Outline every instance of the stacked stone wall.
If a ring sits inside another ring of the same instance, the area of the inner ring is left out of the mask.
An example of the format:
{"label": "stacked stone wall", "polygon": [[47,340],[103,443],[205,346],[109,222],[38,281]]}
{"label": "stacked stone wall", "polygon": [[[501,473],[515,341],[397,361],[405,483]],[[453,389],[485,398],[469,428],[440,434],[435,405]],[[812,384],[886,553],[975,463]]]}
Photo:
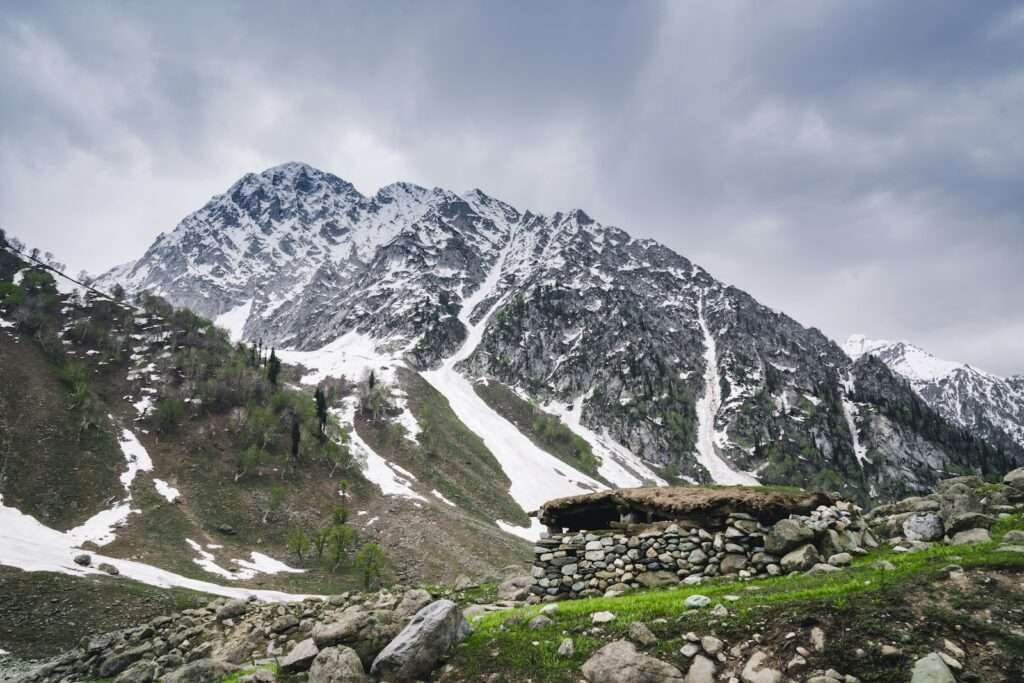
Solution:
{"label": "stacked stone wall", "polygon": [[[635,533],[613,530],[546,533],[536,544],[531,593],[541,599],[573,598],[621,593],[636,588],[666,585],[680,582],[697,583],[705,579],[724,575],[746,578],[762,575],[777,575],[800,569],[807,569],[836,553],[861,552],[864,545],[872,546],[875,542],[859,515],[860,509],[843,501],[833,506],[822,506],[808,515],[794,515],[767,528],[750,514],[738,512],[728,515],[723,526],[709,528],[685,521],[655,524]],[[790,555],[801,550],[799,560]]]}

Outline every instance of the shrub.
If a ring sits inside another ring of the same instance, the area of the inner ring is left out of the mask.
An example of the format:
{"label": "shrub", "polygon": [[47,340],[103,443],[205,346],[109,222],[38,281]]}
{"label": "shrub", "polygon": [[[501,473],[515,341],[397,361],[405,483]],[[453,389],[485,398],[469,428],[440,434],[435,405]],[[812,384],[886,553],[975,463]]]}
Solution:
{"label": "shrub", "polygon": [[380,546],[375,543],[367,543],[361,547],[355,558],[355,565],[359,571],[363,581],[364,588],[368,590],[372,587],[379,587],[383,581],[387,566],[386,556]]}
{"label": "shrub", "polygon": [[150,419],[154,427],[158,433],[165,434],[173,432],[180,423],[185,413],[185,406],[184,402],[178,399],[166,398],[158,401],[150,415]]}

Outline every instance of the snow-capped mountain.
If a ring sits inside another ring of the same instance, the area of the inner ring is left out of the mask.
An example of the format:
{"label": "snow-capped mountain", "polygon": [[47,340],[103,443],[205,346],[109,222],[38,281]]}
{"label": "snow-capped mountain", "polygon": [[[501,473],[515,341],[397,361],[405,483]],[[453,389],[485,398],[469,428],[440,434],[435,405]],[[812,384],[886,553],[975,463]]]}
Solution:
{"label": "snow-capped mountain", "polygon": [[[296,349],[290,360],[312,364],[330,357],[388,358],[419,372],[447,398],[460,418],[483,438],[512,480],[512,489],[555,476],[566,480],[563,489],[533,488],[548,493],[574,493],[595,483],[559,463],[526,462],[507,425],[460,378],[498,380],[557,416],[595,447],[613,483],[629,485],[661,476],[727,483],[792,483],[844,489],[855,495],[891,497],[925,488],[948,471],[997,472],[1024,455],[1021,449],[1000,453],[941,419],[884,366],[867,358],[854,362],[826,336],[762,305],[661,244],[599,223],[580,210],[546,216],[516,209],[477,190],[462,194],[398,183],[365,197],[346,181],[303,164],[291,163],[246,176],[156,240],[143,257],[101,276],[101,286],[120,282],[130,291],[147,290],[218,320],[238,337]],[[915,418],[929,415],[927,429]]]}
{"label": "snow-capped mountain", "polygon": [[875,355],[897,374],[907,379],[917,394],[945,418],[980,435],[992,443],[1003,444],[1007,438],[1024,448],[1024,376],[1003,378],[962,363],[939,359],[921,348],[904,341],[869,340],[862,335],[852,335],[844,344],[844,349],[851,358],[856,359],[864,355]]}

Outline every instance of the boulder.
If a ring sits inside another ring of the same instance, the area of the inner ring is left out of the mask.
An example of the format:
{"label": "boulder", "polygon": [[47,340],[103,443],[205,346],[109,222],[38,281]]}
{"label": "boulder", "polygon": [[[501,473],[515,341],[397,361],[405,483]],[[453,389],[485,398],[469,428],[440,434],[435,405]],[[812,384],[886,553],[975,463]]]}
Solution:
{"label": "boulder", "polygon": [[228,602],[222,606],[217,610],[216,616],[217,620],[236,619],[244,615],[248,610],[249,605],[247,601],[243,599],[236,599]]}
{"label": "boulder", "polygon": [[912,514],[903,520],[902,526],[903,536],[908,540],[930,542],[941,540],[945,534],[945,530],[943,522],[939,515],[933,512],[920,512]]}
{"label": "boulder", "polygon": [[103,562],[96,567],[101,571],[109,575],[114,576],[118,576],[120,573],[119,569],[115,566],[109,563]]}
{"label": "boulder", "polygon": [[685,678],[685,683],[714,683],[715,679],[716,664],[713,660],[701,655],[695,655]]}
{"label": "boulder", "polygon": [[956,683],[956,679],[944,661],[938,654],[933,652],[917,660],[914,667],[911,678],[910,683]]}
{"label": "boulder", "polygon": [[1024,468],[1017,468],[1006,474],[1003,479],[1003,483],[1017,489],[1024,490]]}
{"label": "boulder", "polygon": [[157,668],[155,663],[150,660],[140,660],[133,664],[120,674],[116,678],[114,683],[151,683],[156,679]]}
{"label": "boulder", "polygon": [[99,667],[98,673],[101,678],[112,678],[124,671],[150,651],[151,647],[148,644],[121,652],[111,654],[104,659]]}
{"label": "boulder", "polygon": [[317,657],[319,650],[312,638],[308,638],[295,645],[281,662],[280,667],[281,671],[285,673],[293,673],[308,670],[312,664],[313,660]]}
{"label": "boulder", "polygon": [[321,649],[337,645],[344,645],[353,649],[359,654],[364,666],[368,668],[378,654],[401,630],[401,625],[394,612],[383,610],[367,610],[355,605],[345,610],[336,622],[313,626],[312,637],[317,647]]}
{"label": "boulder", "polygon": [[809,543],[789,552],[782,557],[781,562],[782,569],[787,572],[796,571],[804,571],[811,568],[821,560],[820,556],[817,550],[813,545]]}
{"label": "boulder", "polygon": [[421,609],[404,629],[383,649],[372,663],[371,672],[374,676],[393,682],[409,681],[424,677],[433,670],[449,649],[468,635],[471,629],[458,606],[450,600],[439,600]]}
{"label": "boulder", "polygon": [[575,652],[575,647],[573,639],[565,636],[561,641],[556,654],[560,657],[566,658],[574,656]]}
{"label": "boulder", "polygon": [[298,626],[299,622],[298,618],[291,614],[285,614],[285,615],[278,617],[272,624],[270,628],[273,633],[278,634],[286,632]]}
{"label": "boulder", "polygon": [[744,554],[734,553],[730,553],[725,555],[720,564],[720,572],[725,575],[734,574],[747,567],[748,562],[747,558]]}
{"label": "boulder", "polygon": [[1024,530],[1010,530],[1005,533],[1002,540],[1003,544],[1024,544]]}
{"label": "boulder", "polygon": [[783,554],[796,547],[811,542],[815,535],[813,530],[798,520],[790,519],[783,519],[772,526],[765,539],[765,551],[775,555]]}
{"label": "boulder", "polygon": [[533,578],[529,576],[517,576],[508,579],[499,585],[497,591],[498,598],[502,600],[520,601],[525,600],[528,596],[528,587],[533,584]]}
{"label": "boulder", "polygon": [[684,683],[685,679],[679,669],[668,663],[638,651],[633,643],[627,640],[619,640],[606,645],[593,654],[582,666],[582,672],[585,680],[592,683]]}
{"label": "boulder", "polygon": [[962,545],[979,543],[983,543],[991,541],[991,535],[987,529],[977,528],[957,532],[950,540],[950,544],[955,545]]}
{"label": "boulder", "polygon": [[977,528],[989,529],[995,524],[996,519],[986,514],[974,512],[964,512],[953,515],[946,523],[946,533],[952,535],[960,531]]}
{"label": "boulder", "polygon": [[218,660],[210,658],[205,658],[194,661],[166,675],[161,679],[165,683],[218,683],[225,677],[238,670],[237,666]]}
{"label": "boulder", "polygon": [[628,629],[628,638],[632,641],[644,647],[648,647],[657,643],[659,638],[652,632],[648,626],[642,622],[637,621],[631,623]]}
{"label": "boulder", "polygon": [[768,657],[763,651],[755,651],[747,661],[741,673],[741,678],[744,683],[781,683],[783,676],[782,672],[764,665]]}
{"label": "boulder", "polygon": [[[421,609],[430,603],[433,599],[430,593],[423,589],[413,589],[406,592],[398,606],[395,609],[396,616],[401,619],[407,618],[415,614]],[[499,588],[499,597],[502,594]]]}
{"label": "boulder", "polygon": [[642,573],[635,579],[643,586],[649,588],[663,587],[677,584],[679,580],[675,573],[659,570]]}
{"label": "boulder", "polygon": [[77,564],[81,566],[90,566],[92,559],[90,555],[86,553],[76,555],[72,560]]}
{"label": "boulder", "polygon": [[[343,646],[335,646],[326,648],[318,653],[311,666],[309,672],[308,683],[367,683],[370,679],[365,675],[360,657],[353,649]],[[406,679],[395,679],[396,681]]]}

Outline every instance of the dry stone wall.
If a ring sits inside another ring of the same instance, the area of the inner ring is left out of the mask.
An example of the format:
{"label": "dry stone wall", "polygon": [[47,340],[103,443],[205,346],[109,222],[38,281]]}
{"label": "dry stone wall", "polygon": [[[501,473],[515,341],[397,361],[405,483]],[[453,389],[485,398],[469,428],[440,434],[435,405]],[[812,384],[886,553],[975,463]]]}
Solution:
{"label": "dry stone wall", "polygon": [[[855,505],[841,501],[832,506],[821,506],[807,515],[793,515],[766,527],[750,514],[736,512],[728,515],[723,526],[710,528],[686,521],[653,524],[634,534],[613,530],[546,533],[536,544],[530,591],[535,601],[617,594],[633,589],[679,583],[698,583],[706,578],[727,575],[745,578],[807,570],[819,565],[832,567],[827,560],[843,554],[858,553],[878,545]],[[848,561],[838,557],[837,563]]]}

